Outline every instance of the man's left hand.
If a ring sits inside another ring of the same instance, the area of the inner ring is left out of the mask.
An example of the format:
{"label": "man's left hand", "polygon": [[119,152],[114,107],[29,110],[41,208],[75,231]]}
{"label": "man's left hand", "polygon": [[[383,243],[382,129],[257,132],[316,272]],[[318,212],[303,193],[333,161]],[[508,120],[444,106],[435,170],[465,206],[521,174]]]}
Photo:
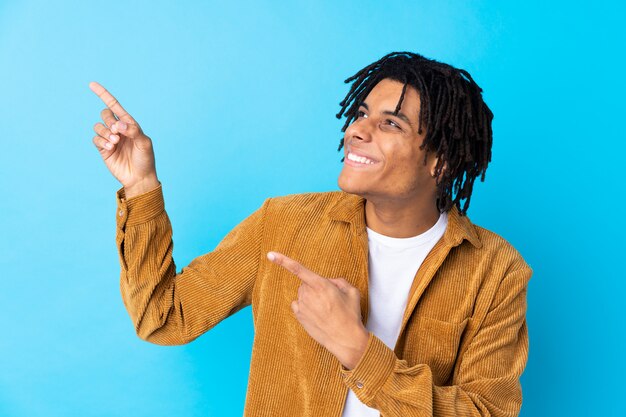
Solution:
{"label": "man's left hand", "polygon": [[298,292],[298,299],[291,302],[291,308],[297,319],[309,335],[333,354],[348,369],[353,369],[365,351],[369,337],[369,333],[362,323],[360,304],[360,291],[342,278],[334,279],[328,279],[321,276],[308,269],[296,261],[282,254],[275,252],[269,252],[267,256],[269,260],[283,267],[298,277],[301,282]]}

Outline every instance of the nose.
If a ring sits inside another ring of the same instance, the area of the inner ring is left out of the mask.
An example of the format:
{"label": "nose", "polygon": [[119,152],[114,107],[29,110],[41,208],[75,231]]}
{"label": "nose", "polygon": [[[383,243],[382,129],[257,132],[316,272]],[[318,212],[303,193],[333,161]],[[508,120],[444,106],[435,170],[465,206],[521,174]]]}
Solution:
{"label": "nose", "polygon": [[368,119],[361,119],[355,121],[346,129],[346,133],[345,138],[348,142],[355,141],[360,141],[367,142],[371,141],[371,127]]}

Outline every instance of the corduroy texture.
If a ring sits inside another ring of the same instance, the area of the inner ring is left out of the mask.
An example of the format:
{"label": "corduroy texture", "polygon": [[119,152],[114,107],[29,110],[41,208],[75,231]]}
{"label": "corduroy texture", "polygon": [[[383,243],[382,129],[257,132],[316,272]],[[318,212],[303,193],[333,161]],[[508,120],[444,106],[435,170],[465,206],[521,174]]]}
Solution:
{"label": "corduroy texture", "polygon": [[445,234],[425,259],[411,287],[400,335],[393,351],[371,332],[366,351],[354,369],[346,370],[337,359],[307,334],[291,311],[290,302],[297,299],[298,279],[266,258],[267,251],[280,251],[328,279],[342,277],[360,290],[363,321],[368,317],[368,250],[363,198],[342,192],[312,193],[266,199],[264,205],[233,229],[212,252],[198,257],[178,273],[172,256],[172,228],[164,207],[161,186],[126,201],[123,188],[117,191],[117,242],[121,265],[121,295],[139,337],[155,344],[178,345],[192,341],[229,316],[251,304],[255,331],[244,416],[341,416],[348,389],[352,389],[362,402],[381,411],[381,416],[517,416],[523,399],[519,380],[528,359],[528,337],[526,321],[526,292],[532,271],[517,251],[501,237],[473,224],[453,207]]}

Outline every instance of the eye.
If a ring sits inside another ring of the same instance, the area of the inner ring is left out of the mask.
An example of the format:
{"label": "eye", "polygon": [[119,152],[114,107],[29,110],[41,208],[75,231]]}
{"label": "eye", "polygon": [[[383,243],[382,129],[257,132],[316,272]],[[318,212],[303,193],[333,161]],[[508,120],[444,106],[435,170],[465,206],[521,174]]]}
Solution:
{"label": "eye", "polygon": [[357,118],[361,118],[362,117],[367,118],[367,114],[361,110],[358,110],[357,113]]}
{"label": "eye", "polygon": [[387,118],[386,123],[393,127],[400,129],[400,127],[397,123],[390,119],[388,119]]}

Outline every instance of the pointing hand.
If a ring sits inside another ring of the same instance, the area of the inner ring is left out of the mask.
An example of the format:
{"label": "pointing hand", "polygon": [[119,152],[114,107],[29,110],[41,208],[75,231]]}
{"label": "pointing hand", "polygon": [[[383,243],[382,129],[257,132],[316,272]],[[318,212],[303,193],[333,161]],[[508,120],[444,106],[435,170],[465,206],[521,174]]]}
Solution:
{"label": "pointing hand", "polygon": [[127,198],[154,188],[159,184],[156,173],[155,160],[151,139],[145,135],[139,125],[135,120],[105,88],[96,82],[92,82],[88,85],[92,91],[101,98],[107,107],[101,113],[102,123],[98,122],[93,127],[97,135],[93,138],[93,142],[100,153],[108,169],[119,182],[124,186]]}
{"label": "pointing hand", "polygon": [[346,368],[351,369],[355,366],[365,351],[369,337],[369,333],[361,321],[360,298],[360,291],[342,278],[336,279],[327,279],[308,269],[296,261],[282,254],[275,252],[268,252],[268,259],[276,264],[281,266],[298,277],[301,282],[298,292],[298,299],[291,302],[291,308],[297,319],[309,335],[333,354]]}

